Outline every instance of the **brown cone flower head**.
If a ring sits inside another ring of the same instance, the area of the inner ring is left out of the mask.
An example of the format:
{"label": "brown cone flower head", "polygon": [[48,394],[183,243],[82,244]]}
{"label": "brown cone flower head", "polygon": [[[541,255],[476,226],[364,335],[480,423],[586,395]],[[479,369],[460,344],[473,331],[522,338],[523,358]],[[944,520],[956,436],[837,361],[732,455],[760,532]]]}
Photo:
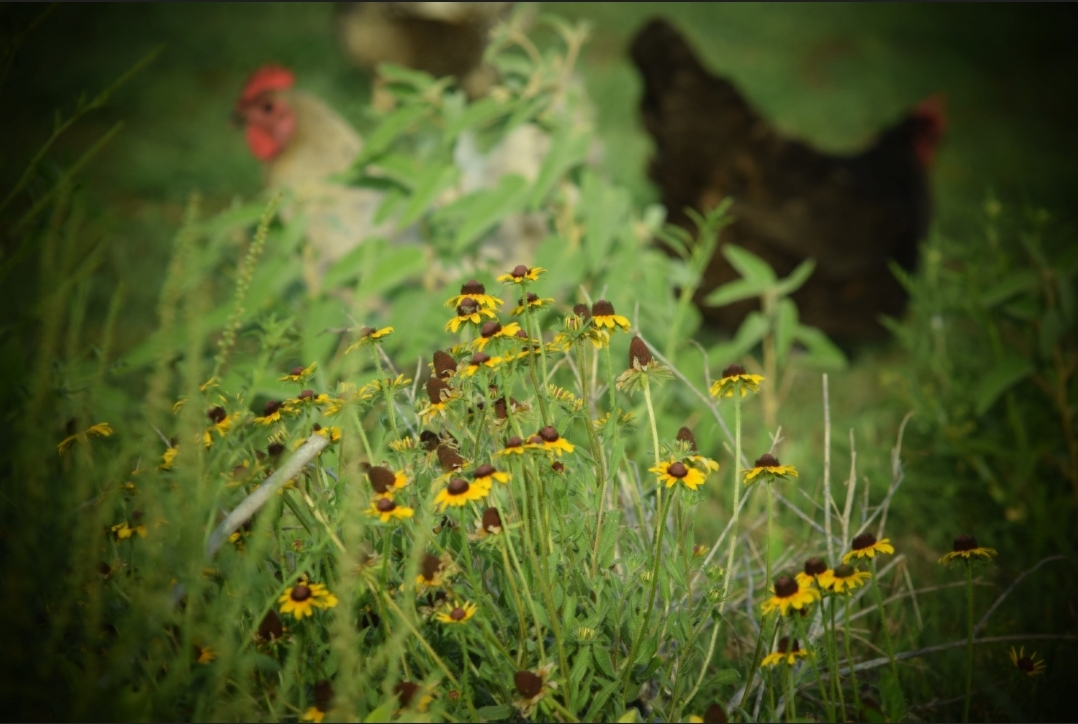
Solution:
{"label": "brown cone flower head", "polygon": [[381,466],[372,466],[368,472],[368,476],[372,487],[376,493],[383,495],[387,493],[393,488],[396,478],[395,474],[390,470]]}
{"label": "brown cone flower head", "polygon": [[476,280],[472,279],[466,282],[461,286],[460,293],[463,295],[485,295],[486,293],[485,286]]}
{"label": "brown cone flower head", "polygon": [[804,571],[806,575],[811,576],[822,574],[827,570],[827,564],[821,559],[817,557],[814,557],[807,560],[804,566]]}
{"label": "brown cone flower head", "polygon": [[394,692],[398,699],[403,709],[409,707],[412,700],[421,687],[418,684],[406,681],[400,681],[394,687]]}
{"label": "brown cone flower head", "polygon": [[963,534],[954,539],[953,548],[953,552],[962,552],[972,550],[978,548],[977,540],[972,536],[967,534]]}
{"label": "brown cone flower head", "polygon": [[452,478],[447,487],[450,494],[455,496],[462,495],[468,491],[470,486],[468,482],[461,478]]}
{"label": "brown cone flower head", "polygon": [[631,340],[629,350],[629,367],[631,370],[636,362],[641,367],[647,367],[653,360],[652,356],[646,345],[637,335]]}
{"label": "brown cone flower head", "polygon": [[393,500],[388,498],[379,498],[375,505],[377,510],[381,513],[389,513],[396,509],[397,506]]}
{"label": "brown cone flower head", "polygon": [[573,307],[573,314],[581,318],[586,321],[590,320],[592,314],[586,304],[578,304]]}
{"label": "brown cone flower head", "polygon": [[290,596],[293,601],[300,602],[308,600],[312,595],[311,589],[305,585],[301,584],[294,587]]}
{"label": "brown cone flower head", "polygon": [[430,581],[434,579],[442,566],[441,558],[429,553],[425,553],[420,565],[421,576],[426,580]]}
{"label": "brown cone flower head", "polygon": [[426,383],[426,390],[431,404],[438,404],[442,402],[442,397],[443,393],[447,394],[451,391],[449,385],[437,377],[433,377]]}
{"label": "brown cone flower head", "polygon": [[222,422],[227,416],[227,414],[223,407],[217,406],[207,411],[207,417],[215,424]]}
{"label": "brown cone flower head", "polygon": [[775,595],[780,598],[787,598],[794,595],[799,591],[799,587],[796,581],[788,575],[784,575],[777,578],[774,583]]}
{"label": "brown cone flower head", "polygon": [[553,443],[559,439],[559,435],[556,429],[552,426],[548,425],[541,429],[538,434],[541,439],[545,442]]}
{"label": "brown cone flower head", "polygon": [[679,430],[676,436],[676,440],[688,443],[689,449],[693,452],[697,452],[697,446],[695,437],[690,428],[682,426]]}
{"label": "brown cone flower head", "polygon": [[725,712],[719,703],[712,703],[705,711],[703,718],[704,724],[726,724],[728,720]]}
{"label": "brown cone flower head", "polygon": [[865,532],[853,538],[851,546],[853,550],[859,550],[869,548],[877,543],[877,540],[874,535],[868,532]]}
{"label": "brown cone flower head", "polygon": [[485,338],[490,338],[492,337],[502,330],[502,326],[498,321],[492,320],[483,324],[481,328],[481,336]]}
{"label": "brown cone flower head", "polygon": [[482,529],[490,533],[496,533],[501,532],[503,525],[501,517],[497,509],[491,507],[484,510],[482,517]]}
{"label": "brown cone flower head", "polygon": [[593,304],[591,312],[593,316],[611,316],[616,314],[614,307],[608,300],[598,300]]}
{"label": "brown cone flower head", "polygon": [[688,473],[688,469],[680,460],[669,465],[666,472],[671,476],[677,478],[684,478]]}
{"label": "brown cone flower head", "polygon": [[474,471],[473,476],[476,479],[492,475],[496,470],[494,466],[488,463],[480,466]]}
{"label": "brown cone flower head", "polygon": [[275,413],[280,409],[282,404],[281,401],[275,400],[269,400],[265,405],[263,411],[263,416],[267,417]]}
{"label": "brown cone flower head", "polygon": [[443,379],[452,375],[457,370],[457,364],[450,354],[442,350],[436,350],[433,356],[433,364],[436,377]]}
{"label": "brown cone flower head", "polygon": [[529,671],[517,671],[514,676],[514,685],[520,695],[526,699],[530,699],[535,697],[541,692],[543,684],[543,679],[538,675]]}
{"label": "brown cone flower head", "polygon": [[270,641],[283,637],[283,625],[281,620],[276,611],[270,609],[264,617],[261,622],[258,629],[258,636],[260,639]]}
{"label": "brown cone flower head", "polygon": [[441,466],[444,471],[448,472],[460,469],[465,462],[458,452],[448,445],[442,444],[437,449],[437,455]]}
{"label": "brown cone flower head", "polygon": [[746,369],[742,366],[735,363],[729,365],[722,371],[722,378],[733,377],[746,374]]}

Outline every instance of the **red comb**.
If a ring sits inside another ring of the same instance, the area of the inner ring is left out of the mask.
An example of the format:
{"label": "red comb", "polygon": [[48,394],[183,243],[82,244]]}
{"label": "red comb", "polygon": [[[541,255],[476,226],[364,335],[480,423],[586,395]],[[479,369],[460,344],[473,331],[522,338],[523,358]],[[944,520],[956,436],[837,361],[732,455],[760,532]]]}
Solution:
{"label": "red comb", "polygon": [[254,72],[243,89],[240,99],[241,103],[251,101],[264,91],[284,90],[293,86],[295,82],[295,74],[290,70],[281,66],[267,65]]}
{"label": "red comb", "polygon": [[943,92],[937,92],[924,99],[914,110],[915,115],[930,121],[941,132],[946,129],[947,124],[946,105],[946,98]]}

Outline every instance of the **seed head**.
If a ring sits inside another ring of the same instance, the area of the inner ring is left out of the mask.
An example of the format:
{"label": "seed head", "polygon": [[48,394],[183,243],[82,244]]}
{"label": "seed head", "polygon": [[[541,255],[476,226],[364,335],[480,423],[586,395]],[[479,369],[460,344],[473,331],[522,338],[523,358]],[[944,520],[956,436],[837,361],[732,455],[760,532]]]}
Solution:
{"label": "seed head", "polygon": [[368,470],[368,475],[371,485],[375,492],[381,495],[387,494],[394,485],[396,478],[395,474],[387,468],[380,466],[373,466]]}
{"label": "seed head", "polygon": [[616,314],[614,307],[609,301],[603,300],[598,300],[593,305],[591,311],[594,316],[611,316]]}
{"label": "seed head", "polygon": [[684,426],[679,429],[676,438],[677,440],[688,443],[690,451],[697,452],[697,446],[695,436],[689,428]]}
{"label": "seed head", "polygon": [[450,613],[450,618],[455,621],[461,621],[466,617],[467,613],[463,608],[459,607],[455,607]]}
{"label": "seed head", "polygon": [[761,456],[755,461],[754,466],[758,468],[777,467],[781,465],[778,459],[769,453],[766,453]]}
{"label": "seed head", "polygon": [[573,314],[581,318],[586,321],[590,320],[592,314],[586,304],[578,304],[573,307]]}
{"label": "seed head", "polygon": [[485,295],[486,291],[484,285],[474,279],[471,279],[464,283],[461,287],[460,293],[464,295]]}
{"label": "seed head", "polygon": [[632,369],[637,364],[642,368],[647,366],[652,363],[653,359],[651,354],[645,343],[638,336],[634,336],[630,343],[629,352],[629,368]]}
{"label": "seed head", "polygon": [[954,539],[953,548],[953,552],[962,552],[976,549],[978,546],[976,539],[972,536],[967,534],[963,534]]}
{"label": "seed head", "polygon": [[436,377],[444,379],[450,376],[457,368],[457,364],[450,354],[442,350],[436,350],[433,356],[433,364]]}
{"label": "seed head", "polygon": [[448,472],[460,469],[463,465],[465,461],[454,448],[446,444],[441,444],[437,449],[437,455],[443,471]]}
{"label": "seed head", "polygon": [[538,434],[543,441],[550,443],[556,442],[559,438],[557,430],[552,426],[548,425],[541,429]]}
{"label": "seed head", "polygon": [[305,585],[301,584],[294,587],[290,596],[293,601],[298,602],[302,602],[308,600],[312,595],[311,589]]}
{"label": "seed head", "polygon": [[275,413],[280,409],[282,404],[281,401],[275,400],[269,400],[265,405],[263,411],[263,416],[267,417]]}
{"label": "seed head", "polygon": [[524,265],[517,265],[511,272],[512,277],[519,279],[525,277],[530,271],[528,267]]}
{"label": "seed head", "polygon": [[420,688],[418,684],[406,681],[400,681],[394,687],[394,692],[398,698],[402,708],[408,708],[413,698]]}
{"label": "seed head", "polygon": [[814,557],[807,560],[804,566],[804,571],[806,575],[811,576],[822,574],[827,570],[827,563],[818,557]]}
{"label": "seed head", "polygon": [[669,465],[666,472],[673,477],[678,478],[684,478],[688,473],[688,468],[682,463],[679,461]]}
{"label": "seed head", "polygon": [[433,377],[426,383],[426,389],[430,402],[432,405],[441,403],[443,393],[447,394],[451,391],[449,385],[437,377]]}
{"label": "seed head", "polygon": [[452,495],[461,495],[465,493],[469,490],[469,483],[465,480],[461,478],[452,478],[448,485],[448,492]]}
{"label": "seed head", "polygon": [[441,559],[429,553],[425,553],[420,567],[423,578],[429,581],[434,579],[442,566]]}
{"label": "seed head", "polygon": [[481,336],[485,338],[491,338],[503,329],[499,322],[494,319],[483,324],[481,328]]}
{"label": "seed head", "polygon": [[855,537],[851,543],[851,547],[855,550],[860,550],[871,547],[876,544],[877,540],[874,535],[868,532],[865,532]]}
{"label": "seed head", "polygon": [[222,422],[227,416],[227,414],[223,407],[217,406],[207,411],[207,417],[215,424]]}
{"label": "seed head", "polygon": [[279,615],[271,608],[263,618],[258,629],[258,637],[263,640],[274,640],[283,637],[283,626]]}
{"label": "seed head", "polygon": [[799,591],[799,586],[793,578],[787,575],[784,575],[777,578],[774,583],[775,591],[775,595],[780,598],[786,598],[794,595]]}
{"label": "seed head", "polygon": [[503,525],[501,517],[497,509],[491,507],[484,510],[481,523],[483,530],[492,533],[498,533],[503,529]]}
{"label": "seed head", "polygon": [[486,477],[492,475],[496,470],[494,466],[490,464],[483,464],[477,468],[473,474],[473,478],[479,479],[477,478]]}
{"label": "seed head", "polygon": [[733,377],[746,374],[745,368],[735,363],[729,365],[723,370],[722,375],[723,378]]}
{"label": "seed head", "polygon": [[542,677],[530,671],[517,671],[514,676],[514,685],[520,695],[526,699],[530,699],[535,697],[541,692],[543,684]]}
{"label": "seed head", "polygon": [[386,498],[381,498],[377,500],[376,505],[377,510],[381,513],[390,513],[397,507],[393,500]]}

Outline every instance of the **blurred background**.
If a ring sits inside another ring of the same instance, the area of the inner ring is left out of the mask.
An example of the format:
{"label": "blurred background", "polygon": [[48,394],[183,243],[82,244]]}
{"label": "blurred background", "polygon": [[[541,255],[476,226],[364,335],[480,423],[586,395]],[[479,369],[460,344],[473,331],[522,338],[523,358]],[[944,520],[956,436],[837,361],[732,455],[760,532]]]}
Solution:
{"label": "blurred background", "polygon": [[[685,34],[709,70],[730,79],[778,130],[834,153],[856,152],[926,96],[939,92],[945,96],[948,126],[931,175],[936,211],[930,244],[915,279],[913,301],[898,338],[850,348],[851,368],[831,376],[837,469],[848,459],[847,427],[855,430],[866,476],[883,485],[890,475],[889,450],[903,414],[916,411],[903,448],[909,467],[892,522],[926,581],[937,575],[934,561],[964,526],[977,525],[980,542],[1009,552],[999,560],[1004,583],[1046,554],[1075,552],[1075,496],[1066,478],[1066,443],[1073,440],[1074,380],[1042,395],[1034,374],[1009,390],[1010,400],[988,410],[947,386],[976,388],[988,362],[969,325],[941,333],[941,308],[958,309],[976,260],[998,249],[993,239],[1009,235],[1015,249],[1033,232],[1050,259],[1073,250],[1078,62],[1074,41],[1078,12],[1067,4],[846,4],[569,3],[537,7],[572,20],[587,19],[593,31],[576,67],[595,106],[599,169],[641,208],[661,198],[646,173],[653,144],[640,119],[641,79],[628,57],[629,42],[650,17],[662,16]],[[86,304],[88,324],[101,324],[115,283],[129,284],[113,350],[122,357],[154,330],[159,292],[188,194],[200,190],[206,217],[261,194],[263,173],[230,115],[248,75],[267,62],[294,69],[299,87],[319,95],[363,134],[375,126],[373,80],[350,62],[337,32],[345,8],[329,4],[172,4],[59,5],[31,32],[23,34],[43,9],[34,4],[0,6],[6,48],[0,99],[0,189],[10,189],[52,131],[55,115],[69,116],[79,95],[95,96],[155,46],[167,44],[154,62],[56,141],[46,160],[43,175],[71,163],[120,120],[125,127],[78,177],[91,227],[111,241]],[[1078,625],[1072,562],[1043,578],[1031,579],[1010,603],[1005,624],[1013,630],[1074,631]],[[801,433],[806,458],[821,440],[819,377],[805,377],[791,390],[787,404],[805,411],[789,423]],[[995,714],[1012,718],[1065,716],[1073,705],[1059,688],[1050,703],[1027,705],[1018,693],[997,693]],[[4,334],[32,319],[33,295],[5,293]],[[961,607],[957,600],[926,625],[942,638],[960,636]],[[1066,681],[1068,648],[1046,652],[1054,683]],[[925,664],[944,672],[962,661],[956,652]],[[1034,266],[1014,252],[996,266]],[[986,198],[994,212],[1000,228],[986,231]],[[1074,269],[1064,264],[1060,278],[1071,279]],[[1018,309],[1009,321],[1025,325]]]}

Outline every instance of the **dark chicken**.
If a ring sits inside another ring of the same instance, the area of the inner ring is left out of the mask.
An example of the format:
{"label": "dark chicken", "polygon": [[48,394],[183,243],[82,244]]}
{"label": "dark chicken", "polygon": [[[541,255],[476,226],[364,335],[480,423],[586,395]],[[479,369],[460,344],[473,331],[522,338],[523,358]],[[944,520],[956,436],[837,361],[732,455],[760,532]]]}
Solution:
{"label": "dark chicken", "polygon": [[[824,154],[799,141],[782,137],[744,98],[731,83],[706,71],[681,35],[666,22],[654,19],[634,38],[630,55],[644,78],[643,120],[657,147],[648,173],[660,189],[671,222],[695,230],[683,209],[707,210],[731,196],[733,223],[722,232],[721,241],[737,244],[766,260],[783,277],[808,257],[818,262],[813,276],[794,296],[804,322],[842,340],[862,339],[882,334],[879,315],[901,315],[907,295],[887,265],[891,258],[908,271],[916,266],[918,242],[924,237],[932,214],[927,173],[945,125],[940,99],[931,97],[895,125],[883,131],[873,145],[861,153],[846,156]],[[698,305],[712,289],[739,277],[721,253],[714,254],[696,299]],[[719,308],[701,307],[705,317],[732,331],[757,303],[746,301]]]}

